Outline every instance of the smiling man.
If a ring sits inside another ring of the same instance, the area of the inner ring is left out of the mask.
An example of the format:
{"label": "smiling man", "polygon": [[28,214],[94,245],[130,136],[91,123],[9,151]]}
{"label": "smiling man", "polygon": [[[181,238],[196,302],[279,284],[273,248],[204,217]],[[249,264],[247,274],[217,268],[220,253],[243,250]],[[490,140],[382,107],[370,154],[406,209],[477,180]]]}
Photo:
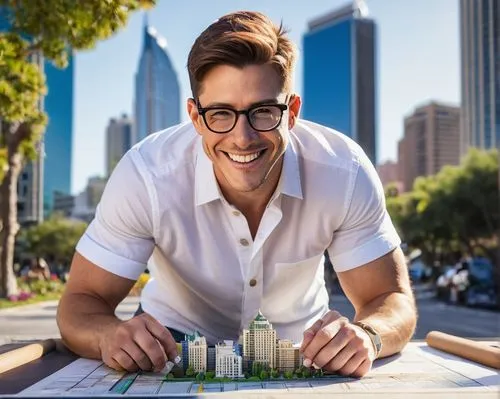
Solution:
{"label": "smiling man", "polygon": [[[95,217],[78,244],[66,290],[59,307],[58,322],[65,345],[81,356],[101,359],[112,368],[131,370],[158,370],[177,356],[175,342],[197,329],[212,344],[225,339],[236,339],[261,310],[275,327],[279,337],[301,342],[305,365],[345,375],[364,376],[370,369],[374,359],[399,352],[414,333],[416,311],[399,239],[385,208],[383,188],[373,167],[359,145],[336,131],[298,118],[302,100],[291,88],[296,49],[283,30],[260,13],[239,12],[220,17],[197,38],[189,54],[188,67],[193,98],[186,101],[190,122],[153,134],[132,148],[120,161],[108,182]],[[344,290],[356,311],[355,320],[349,320],[330,308],[324,281],[322,259],[326,249]],[[142,293],[141,306],[134,318],[121,322],[113,312],[148,264],[152,276]]]}

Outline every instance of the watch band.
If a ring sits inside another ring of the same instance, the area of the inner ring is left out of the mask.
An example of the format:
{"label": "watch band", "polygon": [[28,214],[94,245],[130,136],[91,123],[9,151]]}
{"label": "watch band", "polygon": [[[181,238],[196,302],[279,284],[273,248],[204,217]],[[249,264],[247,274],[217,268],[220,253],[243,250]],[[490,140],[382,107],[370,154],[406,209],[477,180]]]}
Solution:
{"label": "watch band", "polygon": [[377,358],[380,353],[382,349],[382,343],[381,338],[377,331],[374,328],[367,324],[360,321],[358,321],[353,323],[353,324],[358,326],[360,327],[367,333],[371,340],[375,350],[375,358]]}

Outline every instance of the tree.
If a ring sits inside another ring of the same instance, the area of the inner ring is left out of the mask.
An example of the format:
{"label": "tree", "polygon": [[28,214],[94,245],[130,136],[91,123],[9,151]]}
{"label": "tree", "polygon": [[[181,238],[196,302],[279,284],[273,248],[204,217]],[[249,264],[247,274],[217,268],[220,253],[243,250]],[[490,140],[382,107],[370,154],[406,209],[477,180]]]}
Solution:
{"label": "tree", "polygon": [[207,371],[205,375],[205,379],[210,380],[214,379],[215,377],[215,372],[213,371]]}
{"label": "tree", "polygon": [[293,372],[290,370],[288,370],[284,372],[284,378],[287,379],[292,379],[293,377]]}
{"label": "tree", "polygon": [[195,374],[194,369],[190,364],[186,370],[185,375],[188,377],[193,377]]}
{"label": "tree", "polygon": [[273,368],[275,369],[272,369],[271,373],[271,377],[274,378],[278,378],[280,374],[279,373],[278,369],[277,368]]}
{"label": "tree", "polygon": [[263,370],[260,372],[260,376],[259,376],[261,380],[265,380],[269,379],[269,373],[265,370]]}
{"label": "tree", "polygon": [[46,0],[42,1],[22,0],[0,0],[0,18],[8,21],[9,31],[0,33],[0,174],[2,178],[0,188],[0,298],[17,293],[17,287],[13,269],[13,260],[15,237],[19,230],[17,218],[17,180],[26,161],[36,157],[36,149],[47,122],[47,117],[40,107],[41,101],[47,92],[43,70],[43,59],[49,60],[59,67],[65,68],[70,51],[93,48],[99,40],[108,38],[126,24],[129,14],[141,7],[152,7],[156,0],[88,0],[84,1],[62,0]]}
{"label": "tree", "polygon": [[21,232],[20,239],[25,241],[25,247],[31,255],[44,258],[50,262],[53,261],[65,265],[69,265],[78,241],[85,231],[87,224],[83,222],[78,222],[66,219],[58,215],[55,215],[38,225],[34,225]]}
{"label": "tree", "polygon": [[205,374],[202,372],[198,372],[195,377],[196,381],[200,382],[204,380],[205,378]]}
{"label": "tree", "polygon": [[309,378],[311,375],[311,369],[307,368],[304,368],[302,372],[303,377],[305,378]]}

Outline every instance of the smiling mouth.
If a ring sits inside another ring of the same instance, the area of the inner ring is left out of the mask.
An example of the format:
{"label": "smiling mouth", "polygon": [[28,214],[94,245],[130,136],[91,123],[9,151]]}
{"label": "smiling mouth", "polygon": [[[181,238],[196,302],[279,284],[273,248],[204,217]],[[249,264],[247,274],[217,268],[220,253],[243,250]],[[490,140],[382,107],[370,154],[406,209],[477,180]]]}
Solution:
{"label": "smiling mouth", "polygon": [[228,158],[232,161],[241,164],[249,164],[256,161],[257,160],[262,157],[262,155],[268,150],[264,149],[263,150],[257,151],[253,153],[244,155],[225,152],[223,150],[223,152],[226,156]]}

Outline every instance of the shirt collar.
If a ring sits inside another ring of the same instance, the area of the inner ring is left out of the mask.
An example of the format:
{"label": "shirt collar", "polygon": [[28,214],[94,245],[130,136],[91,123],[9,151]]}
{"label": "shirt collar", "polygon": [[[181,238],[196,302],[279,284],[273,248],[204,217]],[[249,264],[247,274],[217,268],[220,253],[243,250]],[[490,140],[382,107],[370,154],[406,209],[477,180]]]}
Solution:
{"label": "shirt collar", "polygon": [[[204,151],[201,138],[198,146],[195,170],[195,205],[199,206],[222,198],[213,168],[213,164]],[[298,155],[292,141],[290,140],[284,154],[283,168],[276,194],[280,193],[303,200]]]}

